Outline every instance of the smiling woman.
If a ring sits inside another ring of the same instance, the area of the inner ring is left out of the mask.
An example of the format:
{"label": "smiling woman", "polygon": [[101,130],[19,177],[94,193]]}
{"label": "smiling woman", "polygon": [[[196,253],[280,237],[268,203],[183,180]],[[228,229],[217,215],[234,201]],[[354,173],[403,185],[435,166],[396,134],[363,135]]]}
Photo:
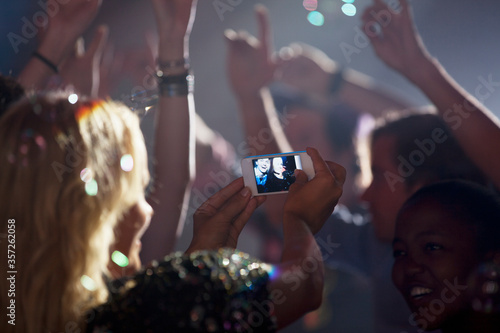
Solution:
{"label": "smiling woman", "polygon": [[[495,293],[498,288],[491,293],[489,298],[489,314],[474,311],[481,299],[473,287],[477,279],[475,275],[476,270],[483,262],[491,262],[492,266],[500,267],[500,200],[496,195],[475,184],[458,181],[447,181],[428,186],[415,193],[405,204],[398,215],[393,246],[395,260],[392,274],[394,283],[405,299],[412,312],[410,321],[424,330],[440,329],[444,332],[470,331],[479,332],[499,332],[500,317],[498,297]],[[498,287],[498,277],[493,274],[482,284],[486,286],[493,283]]]}

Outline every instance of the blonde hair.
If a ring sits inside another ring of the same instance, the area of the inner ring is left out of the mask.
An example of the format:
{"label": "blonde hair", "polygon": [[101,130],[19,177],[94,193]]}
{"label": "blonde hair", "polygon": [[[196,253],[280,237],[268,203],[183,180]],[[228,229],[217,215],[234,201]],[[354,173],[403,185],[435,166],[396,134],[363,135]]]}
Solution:
{"label": "blonde hair", "polygon": [[[66,96],[52,94],[44,96],[35,96],[16,103],[0,121],[0,154],[2,175],[0,179],[0,233],[4,235],[0,252],[3,261],[7,259],[7,222],[15,219],[16,319],[16,329],[23,332],[64,331],[69,326],[84,326],[83,315],[93,307],[105,301],[108,294],[104,279],[109,259],[109,247],[113,240],[113,229],[119,219],[137,200],[144,190],[143,178],[147,171],[145,146],[137,117],[127,107],[112,101],[81,101],[71,104]],[[0,279],[0,290],[3,299],[9,289],[8,280]],[[124,155],[128,162],[134,162],[132,170],[122,167]]]}

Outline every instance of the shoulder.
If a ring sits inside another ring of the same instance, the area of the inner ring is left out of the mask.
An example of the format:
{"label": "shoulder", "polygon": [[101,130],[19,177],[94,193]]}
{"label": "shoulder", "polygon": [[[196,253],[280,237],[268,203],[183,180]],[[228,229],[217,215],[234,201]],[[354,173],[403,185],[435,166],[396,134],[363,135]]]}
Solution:
{"label": "shoulder", "polygon": [[[267,286],[271,266],[254,259],[244,252],[228,249],[222,249],[218,251],[200,251],[188,255],[178,252],[168,256],[162,261],[154,264],[132,278],[128,279],[118,288],[111,291],[110,301],[95,310],[94,326],[111,328],[115,331],[126,332],[128,328],[141,326],[154,332],[164,331],[167,326],[177,332],[185,330],[190,332],[203,331],[236,331],[245,325],[249,325],[249,317],[256,307],[262,307],[262,302],[270,301]],[[267,314],[261,324],[268,329],[263,331],[272,331],[274,326],[274,314]]]}

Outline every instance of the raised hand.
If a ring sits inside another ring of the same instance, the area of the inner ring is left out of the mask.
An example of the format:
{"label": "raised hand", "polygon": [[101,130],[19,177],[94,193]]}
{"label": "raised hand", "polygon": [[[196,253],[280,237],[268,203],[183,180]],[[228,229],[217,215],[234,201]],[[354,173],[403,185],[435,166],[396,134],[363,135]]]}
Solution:
{"label": "raised hand", "polygon": [[190,34],[195,17],[197,0],[151,0],[155,9],[155,15],[161,32],[169,34],[170,36],[183,37]]}
{"label": "raised hand", "polygon": [[270,26],[267,9],[263,6],[257,6],[256,13],[259,29],[259,39],[243,31],[238,33],[232,30],[226,30],[225,35],[228,47],[228,57],[227,62],[229,79],[233,90],[238,96],[251,95],[255,95],[272,80],[277,66],[271,56],[272,46]]}
{"label": "raised hand", "polygon": [[307,175],[301,170],[296,170],[296,181],[290,188],[289,193],[284,208],[284,221],[291,216],[293,221],[299,219],[307,224],[313,234],[319,231],[332,212],[342,194],[342,187],[345,181],[346,175],[346,170],[341,166],[335,163],[324,161],[316,149],[308,147],[307,152],[312,159],[315,172],[315,176],[308,182]]}
{"label": "raised hand", "polygon": [[[421,73],[421,69],[417,65],[423,60],[431,58],[422,41],[414,25],[411,9],[406,0],[400,0],[400,7],[397,11],[381,0],[375,0],[373,5],[367,8],[364,13],[362,18],[366,33],[370,39],[377,56],[389,66],[399,72],[410,80],[414,81],[415,76]],[[374,24],[372,12],[379,12],[383,11],[390,14],[385,24],[378,24],[380,31],[377,32],[373,30]]]}
{"label": "raised hand", "polygon": [[67,59],[61,69],[60,74],[64,82],[64,83],[72,85],[77,92],[94,98],[98,97],[100,78],[100,65],[108,35],[108,30],[105,26],[101,26],[96,32],[92,41],[86,51],[85,48],[83,39],[79,39],[76,44],[74,52]]}
{"label": "raised hand", "polygon": [[[194,154],[195,138],[192,126],[195,112],[192,94],[178,91],[172,95],[162,93],[162,86],[160,83],[160,92],[155,116],[154,173],[154,187],[147,198],[155,212],[150,228],[144,237],[143,257],[146,261],[159,258],[173,250],[178,236],[183,228],[189,195],[194,177]],[[195,16],[197,0],[152,0],[157,22],[159,40],[158,57],[159,69],[163,71],[166,76],[177,76],[187,78],[185,74],[189,66],[184,60],[188,58],[189,37]]]}
{"label": "raised hand", "polygon": [[155,12],[160,40],[159,51],[159,61],[165,61],[176,60],[180,58],[188,56],[188,44],[189,38],[195,17],[196,11],[197,0],[152,0]]}
{"label": "raised hand", "polygon": [[[50,18],[43,37],[51,44],[47,47],[54,47],[56,50],[47,50],[41,45],[44,49],[39,51],[57,65],[61,65],[61,63],[69,54],[76,41],[88,28],[96,16],[103,0],[72,0],[58,6],[59,10]],[[61,51],[56,53],[57,50]]]}
{"label": "raised hand", "polygon": [[36,52],[42,57],[43,61],[34,57],[30,60],[18,77],[18,81],[26,88],[31,89],[44,89],[50,76],[55,74],[53,70],[61,66],[71,53],[77,40],[85,31],[98,13],[102,0],[71,0],[64,4],[59,4],[53,15],[51,15],[47,25],[41,33],[39,45]]}
{"label": "raised hand", "polygon": [[198,250],[216,249],[222,247],[228,247],[235,248],[241,231],[249,219],[256,208],[265,201],[265,197],[252,197],[249,189],[244,187],[243,178],[239,178],[234,181],[211,197],[203,204],[198,209],[193,216],[194,224],[193,237],[188,253]]}

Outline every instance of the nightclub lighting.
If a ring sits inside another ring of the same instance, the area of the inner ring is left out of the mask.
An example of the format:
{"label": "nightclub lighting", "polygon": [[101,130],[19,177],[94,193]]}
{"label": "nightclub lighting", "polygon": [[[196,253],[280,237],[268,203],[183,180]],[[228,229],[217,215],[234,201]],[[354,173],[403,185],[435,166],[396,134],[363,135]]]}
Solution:
{"label": "nightclub lighting", "polygon": [[318,1],[316,0],[304,0],[303,3],[304,8],[309,11],[313,11],[317,9],[318,5]]}
{"label": "nightclub lighting", "polygon": [[313,11],[309,13],[307,17],[308,21],[313,25],[317,26],[321,26],[323,25],[325,20],[323,14],[317,11]]}
{"label": "nightclub lighting", "polygon": [[353,4],[347,3],[341,7],[343,13],[348,16],[355,16],[356,12],[356,8]]}

